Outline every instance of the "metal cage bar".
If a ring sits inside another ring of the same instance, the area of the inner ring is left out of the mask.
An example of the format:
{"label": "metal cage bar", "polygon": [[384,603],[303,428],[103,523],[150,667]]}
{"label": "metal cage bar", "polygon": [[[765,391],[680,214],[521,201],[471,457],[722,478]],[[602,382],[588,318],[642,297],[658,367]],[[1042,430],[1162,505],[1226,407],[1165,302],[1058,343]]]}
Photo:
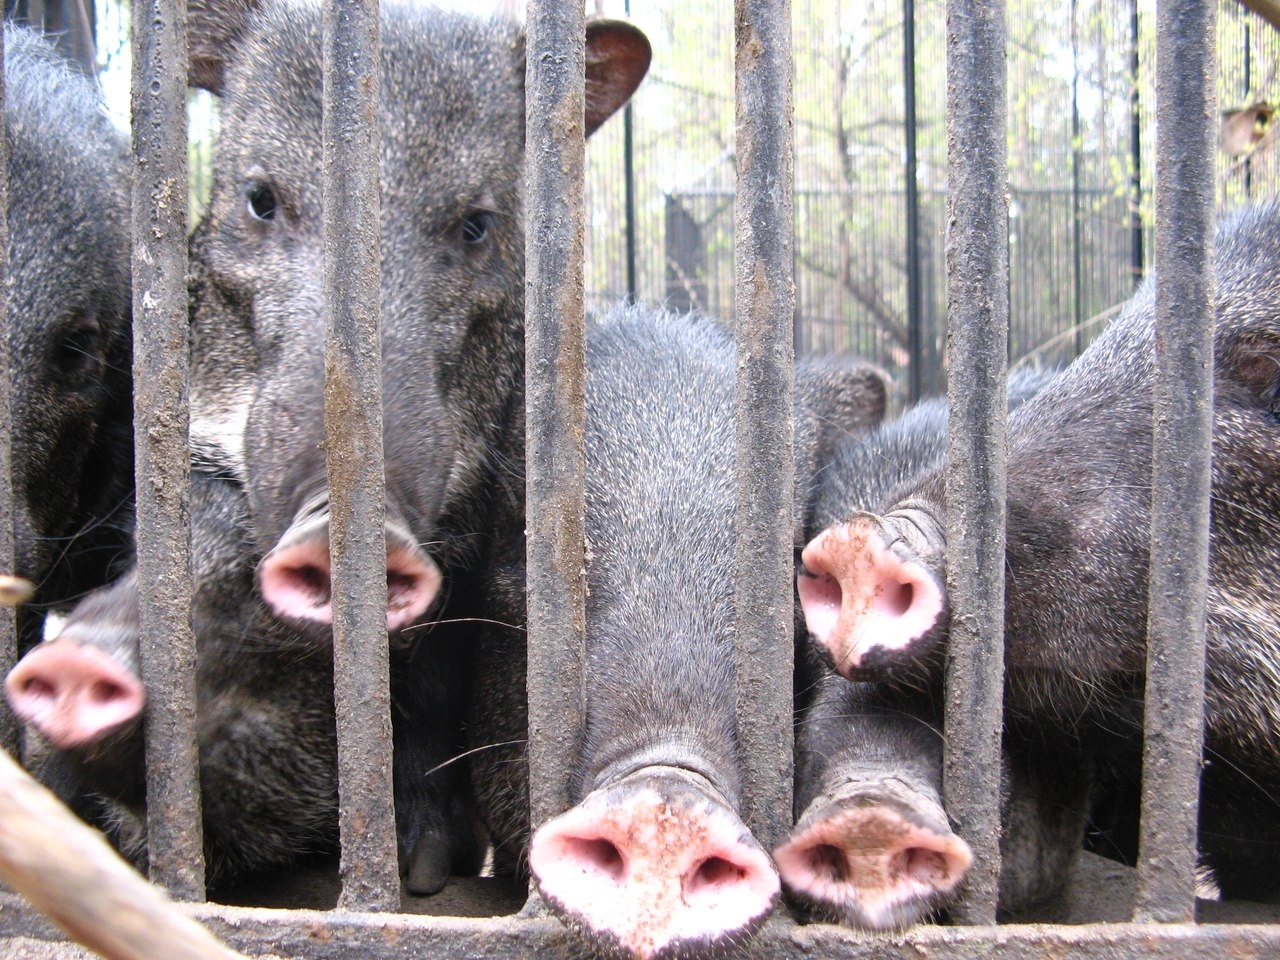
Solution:
{"label": "metal cage bar", "polygon": [[134,159],[133,220],[134,411],[141,677],[149,693],[146,715],[147,829],[151,876],[179,897],[198,900],[204,898],[204,869],[196,737],[195,640],[191,624],[190,462],[187,447],[189,411],[187,390],[188,356],[187,292],[186,7],[180,0],[151,0],[134,8],[132,134]]}
{"label": "metal cage bar", "polygon": [[735,326],[738,355],[736,410],[737,484],[735,567],[737,722],[744,767],[744,820],[766,850],[781,842],[792,824],[792,736],[793,578],[792,539],[794,478],[792,410],[794,339],[792,144],[792,68],[789,0],[737,0],[735,7],[735,62],[737,185],[735,200],[737,301]]}
{"label": "metal cage bar", "polygon": [[906,289],[909,363],[907,396],[911,403],[919,401],[924,394],[925,337],[922,280],[922,252],[920,238],[920,207],[917,144],[917,134],[915,10],[915,0],[903,0],[903,61],[904,157],[903,174],[904,186]]}
{"label": "metal cage bar", "polygon": [[[0,218],[0,504],[13,504],[12,461],[12,418],[10,348],[10,320],[8,310],[8,235],[7,215]],[[17,654],[16,609],[12,606],[0,606],[0,667],[6,675],[16,662]],[[0,516],[0,573],[16,573],[14,513],[11,507]],[[0,709],[0,748],[8,751],[15,757],[19,757],[19,726],[12,712]],[[8,139],[0,136],[0,211],[7,211],[9,199],[8,182]],[[3,42],[0,42],[0,114],[5,110],[4,65]]]}
{"label": "metal cage bar", "polygon": [[585,397],[584,243],[584,194],[585,16],[580,4],[536,0],[529,4],[527,21],[526,310],[526,450],[529,768],[531,822],[534,829],[569,806],[568,767],[577,750],[585,715],[583,680],[585,653],[584,453]]}
{"label": "metal cage bar", "polygon": [[392,778],[385,536],[383,530],[385,508],[381,372],[380,259],[379,6],[377,0],[326,0],[323,10],[324,79],[323,88],[324,308],[326,336],[325,426],[331,525],[335,701],[337,725],[342,889],[341,906],[350,909],[396,909],[400,904]]}
{"label": "metal cage bar", "polygon": [[1166,0],[1157,6],[1157,85],[1156,342],[1157,374],[1154,388],[1150,574],[1139,890],[1134,919],[1176,921],[1194,918],[1197,851],[1196,838],[1204,708],[1205,632],[1213,414],[1213,290],[1212,254],[1217,107],[1215,73],[1217,4],[1211,0]]}
{"label": "metal cage bar", "polygon": [[948,164],[949,172],[947,259],[950,428],[946,480],[947,589],[952,612],[946,675],[944,789],[949,813],[974,851],[974,864],[966,880],[966,893],[951,915],[962,923],[994,923],[1000,863],[999,789],[1003,676],[1006,384],[1008,327],[1006,164],[1005,8],[1003,2],[949,0],[947,7]]}

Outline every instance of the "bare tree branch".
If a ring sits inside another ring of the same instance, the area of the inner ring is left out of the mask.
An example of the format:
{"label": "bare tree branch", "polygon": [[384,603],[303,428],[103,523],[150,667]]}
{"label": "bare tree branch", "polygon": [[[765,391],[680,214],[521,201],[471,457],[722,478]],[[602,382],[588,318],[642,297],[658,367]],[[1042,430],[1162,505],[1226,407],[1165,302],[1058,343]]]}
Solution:
{"label": "bare tree branch", "polygon": [[6,752],[0,750],[0,876],[75,939],[110,960],[246,960],[243,956],[222,945],[208,930],[181,910],[162,889],[147,882],[112,850],[100,833],[78,820],[62,803],[18,766]]}

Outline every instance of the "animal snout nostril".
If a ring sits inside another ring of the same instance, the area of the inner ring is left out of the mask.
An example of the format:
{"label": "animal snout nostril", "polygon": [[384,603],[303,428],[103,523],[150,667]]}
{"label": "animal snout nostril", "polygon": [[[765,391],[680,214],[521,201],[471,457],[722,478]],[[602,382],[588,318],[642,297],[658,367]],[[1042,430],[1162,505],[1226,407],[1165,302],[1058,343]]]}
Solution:
{"label": "animal snout nostril", "polygon": [[886,612],[893,616],[901,616],[909,610],[913,602],[915,593],[913,584],[909,582],[899,583],[896,587],[889,586],[882,597],[882,603]]}
{"label": "animal snout nostril", "polygon": [[55,701],[58,694],[58,686],[41,676],[31,676],[16,684],[17,693],[34,699]]}
{"label": "animal snout nostril", "polygon": [[99,681],[92,684],[88,692],[89,700],[96,704],[109,704],[126,698],[129,694],[121,685],[108,681]]}
{"label": "animal snout nostril", "polygon": [[317,607],[330,602],[332,589],[328,571],[313,565],[302,565],[292,570],[292,576],[298,588],[302,591],[311,595]]}
{"label": "animal snout nostril", "polygon": [[388,595],[388,630],[396,630],[410,625],[427,611],[434,602],[442,582],[441,572],[433,560],[429,557],[399,529],[389,525],[386,532],[388,545],[386,582]]}
{"label": "animal snout nostril", "polygon": [[843,851],[831,844],[817,844],[807,851],[806,858],[810,867],[815,875],[831,882],[838,883],[848,882],[852,876],[849,862]]}
{"label": "animal snout nostril", "polygon": [[386,578],[389,607],[396,609],[417,605],[421,606],[426,602],[422,596],[434,597],[434,589],[427,574],[414,571],[403,572],[389,569]]}
{"label": "animal snout nostril", "polygon": [[940,883],[949,878],[951,872],[946,857],[939,851],[925,847],[910,847],[901,852],[896,859],[895,868],[904,876],[922,883],[931,884]]}
{"label": "animal snout nostril", "polygon": [[312,535],[307,539],[278,548],[263,559],[260,580],[263,597],[275,612],[284,616],[326,623],[331,622],[332,584],[328,553],[329,547],[327,536]]}
{"label": "animal snout nostril", "polygon": [[702,861],[691,876],[686,888],[688,893],[693,893],[704,888],[731,885],[744,879],[747,871],[739,865],[721,857],[713,856]]}
{"label": "animal snout nostril", "polygon": [[566,852],[584,866],[616,883],[622,883],[626,876],[626,861],[620,849],[614,843],[602,838],[582,839],[572,839],[566,843]]}

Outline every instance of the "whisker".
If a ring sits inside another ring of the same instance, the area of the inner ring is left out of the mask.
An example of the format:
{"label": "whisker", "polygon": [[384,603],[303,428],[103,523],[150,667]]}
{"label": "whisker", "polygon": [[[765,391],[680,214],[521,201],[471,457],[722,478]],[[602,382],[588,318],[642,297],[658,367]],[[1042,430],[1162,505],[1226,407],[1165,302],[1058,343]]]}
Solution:
{"label": "whisker", "polygon": [[483,745],[463,752],[427,770],[419,775],[424,779],[445,768],[469,756],[489,750],[509,746],[515,746],[527,743],[525,738]]}

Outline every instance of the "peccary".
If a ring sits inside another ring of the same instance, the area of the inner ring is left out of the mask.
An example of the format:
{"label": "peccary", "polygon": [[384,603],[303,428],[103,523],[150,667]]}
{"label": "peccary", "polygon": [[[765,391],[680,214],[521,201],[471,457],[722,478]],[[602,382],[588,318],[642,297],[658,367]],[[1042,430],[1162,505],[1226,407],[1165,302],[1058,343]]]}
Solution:
{"label": "peccary", "polygon": [[[331,649],[271,615],[255,593],[253,565],[243,543],[250,533],[246,497],[236,482],[199,463],[193,475],[192,518],[201,535],[193,541],[193,628],[198,638],[197,721],[208,884],[215,892],[252,872],[292,866],[308,855],[336,852],[338,833]],[[34,765],[38,775],[88,820],[102,826],[134,863],[145,864],[144,782],[141,721],[146,695],[138,674],[138,587],[132,571],[112,586],[92,593],[72,611],[60,634],[29,652],[7,677],[6,692],[14,712],[47,742]],[[394,686],[396,805],[401,845],[401,867],[410,893],[436,892],[450,875],[475,874],[481,865],[483,845],[473,826],[463,769],[446,766],[427,774],[457,752],[458,742],[422,734],[421,725],[432,723],[436,689],[446,676],[401,668]],[[448,647],[434,657],[458,655]]]}
{"label": "peccary", "polygon": [[9,158],[9,334],[11,368],[13,507],[16,571],[36,584],[35,606],[22,614],[23,647],[38,641],[44,606],[65,605],[87,590],[106,582],[129,557],[133,482],[130,312],[129,155],[127,138],[107,119],[98,87],[70,66],[35,31],[5,24],[5,116]]}
{"label": "peccary", "polygon": [[[517,25],[390,2],[382,7],[382,312],[387,473],[388,627],[398,632],[392,662],[396,803],[403,866],[410,889],[425,892],[438,886],[447,870],[474,871],[474,836],[462,791],[439,788],[466,772],[461,766],[423,776],[455,752],[464,682],[453,639],[420,630],[446,575],[464,578],[489,536],[492,462],[504,456],[506,437],[520,421],[523,362],[523,240],[520,198],[523,180],[524,51]],[[221,96],[221,131],[215,155],[210,212],[192,237],[192,444],[200,459],[216,464],[246,491],[248,524],[238,548],[270,606],[291,622],[289,631],[320,646],[329,641],[327,508],[322,419],[321,11],[319,4],[267,1],[192,6],[190,80]],[[588,28],[587,131],[593,130],[626,100],[647,69],[650,48],[641,33],[623,23],[594,23]],[[217,640],[198,637],[202,651]]]}
{"label": "peccary", "polygon": [[[796,826],[773,854],[788,894],[815,918],[875,929],[901,928],[945,910],[958,892],[973,858],[968,844],[951,829],[942,801],[942,713],[940,701],[928,692],[887,683],[851,682],[827,673],[810,688],[814,696],[798,722],[796,741]],[[1002,916],[1013,915],[1059,892],[1080,849],[1088,813],[1092,770],[1087,758],[1047,749],[1032,738],[1016,738],[1002,750],[999,910]]]}
{"label": "peccary", "polygon": [[[198,727],[208,883],[213,887],[252,869],[289,864],[305,852],[336,849],[337,799],[331,652],[281,628],[255,597],[252,564],[247,563],[243,542],[248,526],[245,497],[235,482],[198,470],[193,475],[192,513],[201,535],[193,541],[193,627],[198,637]],[[108,827],[126,855],[144,863],[143,807],[145,799],[141,722],[146,695],[138,674],[138,587],[132,571],[109,587],[92,594],[74,609],[60,633],[28,653],[7,677],[6,692],[14,712],[43,736],[50,747],[36,765],[36,772],[83,815]]]}
{"label": "peccary", "polygon": [[[1139,775],[1146,622],[1155,286],[1148,281],[1119,317],[1059,379],[1009,417],[1005,646],[1006,743],[1019,728],[1050,750],[1094,752],[1118,776],[1136,784]],[[1280,326],[1275,278],[1280,262],[1280,209],[1269,204],[1240,213],[1221,226],[1216,243],[1216,306],[1211,546],[1207,624],[1205,751],[1199,838],[1202,857],[1225,896],[1261,898],[1280,891],[1275,854],[1280,836],[1280,753],[1275,721],[1278,689],[1270,680],[1280,662],[1280,610],[1270,572],[1280,560],[1277,421],[1280,388]],[[814,578],[805,610],[811,630],[846,677],[875,677],[917,670],[923,657],[934,676],[948,625],[942,588],[944,491],[940,474],[923,477],[883,516],[854,513],[815,538],[804,551],[803,562]],[[876,610],[875,596],[895,598]]]}
{"label": "peccary", "polygon": [[[805,516],[805,537],[808,541],[827,527],[844,521],[851,512],[882,510],[902,498],[897,493],[945,461],[948,436],[948,412],[945,397],[924,399],[890,421],[884,423],[866,435],[843,437],[817,465],[818,478]],[[1028,367],[1011,374],[1007,388],[1008,410],[1013,411],[1038,393],[1058,375],[1058,371],[1039,367]]]}
{"label": "peccary", "polygon": [[[520,423],[523,346],[524,41],[518,25],[394,2],[382,5],[381,162],[382,335],[389,630],[420,622],[437,598],[446,573],[471,570],[483,548],[493,464]],[[192,80],[221,94],[222,108],[210,212],[193,238],[193,433],[247,481],[263,597],[281,616],[324,623],[331,621],[323,415],[320,5],[264,0],[247,8],[192,16]],[[601,21],[587,25],[587,134],[624,103],[647,71],[651,50],[642,33],[625,23]]]}
{"label": "peccary", "polygon": [[[958,890],[972,859],[967,843],[951,831],[942,803],[941,705],[935,691],[906,682],[852,683],[811,662],[797,684],[804,699],[796,731],[796,827],[774,854],[786,890],[814,916],[876,929],[903,927],[945,907]],[[1081,763],[1011,748],[1004,757],[1001,908],[1013,912],[1056,891],[1080,845],[1089,778]],[[822,471],[807,529],[809,535],[848,516],[851,510],[884,508],[919,474],[938,465],[947,451],[947,412],[945,399],[925,400],[867,436],[846,439]],[[1007,389],[1010,410],[1019,406],[1053,380],[1053,372],[1031,369],[1014,374]],[[797,583],[803,594],[809,584],[803,569]],[[803,648],[797,662],[806,666]]]}
{"label": "peccary", "polygon": [[[632,306],[588,322],[586,374],[586,729],[570,774],[572,808],[546,823],[528,839],[527,787],[518,747],[525,739],[523,635],[501,626],[484,635],[471,730],[478,746],[472,778],[492,834],[499,869],[519,869],[527,843],[529,869],[545,902],[598,953],[637,957],[700,954],[744,939],[768,915],[780,890],[774,866],[739,818],[742,783],[735,719],[732,568],[735,534],[734,343],[722,327],[704,318],[663,314]],[[826,368],[798,373],[796,442],[802,502],[810,447],[832,428],[824,415],[835,406],[851,427],[872,425],[884,414],[885,386],[881,375],[868,367],[840,374]],[[497,565],[489,600],[517,629],[523,622],[524,538],[515,536]]]}

